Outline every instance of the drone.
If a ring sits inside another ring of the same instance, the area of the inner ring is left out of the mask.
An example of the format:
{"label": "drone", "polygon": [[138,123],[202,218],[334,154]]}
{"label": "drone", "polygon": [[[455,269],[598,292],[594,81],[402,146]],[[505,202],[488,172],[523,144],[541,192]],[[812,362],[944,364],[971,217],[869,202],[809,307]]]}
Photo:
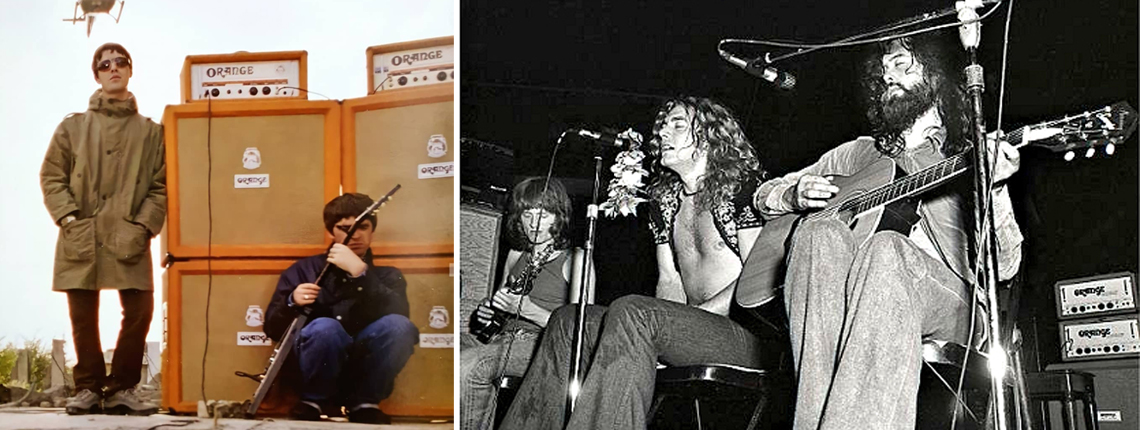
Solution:
{"label": "drone", "polygon": [[[106,14],[118,23],[122,12],[123,6],[125,2],[122,0],[118,0],[119,8],[117,15],[111,15],[111,12],[115,5],[116,0],[80,0],[76,2],[72,19],[64,18],[63,21],[69,21],[73,23],[87,21],[87,36],[90,37],[91,30],[95,20],[95,14]],[[82,9],[82,16],[78,13]]]}

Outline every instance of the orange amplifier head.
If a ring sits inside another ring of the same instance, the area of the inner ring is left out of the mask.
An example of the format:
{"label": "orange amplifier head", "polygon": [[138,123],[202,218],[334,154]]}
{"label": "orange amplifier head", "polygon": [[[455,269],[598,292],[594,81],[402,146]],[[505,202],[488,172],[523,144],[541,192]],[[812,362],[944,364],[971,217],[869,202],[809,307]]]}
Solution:
{"label": "orange amplifier head", "polygon": [[452,36],[441,37],[376,46],[367,48],[368,86],[368,95],[381,91],[428,85],[443,84],[452,85],[455,79],[455,62],[456,58]]}
{"label": "orange amplifier head", "polygon": [[1055,299],[1058,318],[1062,320],[1076,318],[1124,313],[1135,313],[1137,309],[1135,294],[1135,275],[1129,272],[1114,273],[1060,281],[1055,284]]}
{"label": "orange amplifier head", "polygon": [[283,51],[279,52],[240,52],[228,54],[191,55],[186,57],[181,75],[182,99],[184,103],[205,101],[208,97],[217,100],[255,100],[271,98],[307,99],[307,92],[299,89],[307,89],[307,51]]}
{"label": "orange amplifier head", "polygon": [[1140,356],[1140,315],[1134,314],[1122,315],[1059,322],[1059,332],[1061,344],[1061,359],[1066,362]]}

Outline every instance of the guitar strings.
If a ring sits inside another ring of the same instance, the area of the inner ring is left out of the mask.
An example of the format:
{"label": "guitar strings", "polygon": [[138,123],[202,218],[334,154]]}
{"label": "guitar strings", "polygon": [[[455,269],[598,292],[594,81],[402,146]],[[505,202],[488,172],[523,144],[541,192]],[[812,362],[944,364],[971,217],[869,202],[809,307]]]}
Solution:
{"label": "guitar strings", "polygon": [[953,173],[963,168],[965,157],[970,152],[967,150],[913,174],[902,177],[893,182],[879,186],[857,197],[808,216],[809,219],[817,219],[836,215],[838,212],[852,210],[856,213],[860,213],[877,206],[895,201],[902,195],[927,187],[934,186],[940,179],[946,179]]}

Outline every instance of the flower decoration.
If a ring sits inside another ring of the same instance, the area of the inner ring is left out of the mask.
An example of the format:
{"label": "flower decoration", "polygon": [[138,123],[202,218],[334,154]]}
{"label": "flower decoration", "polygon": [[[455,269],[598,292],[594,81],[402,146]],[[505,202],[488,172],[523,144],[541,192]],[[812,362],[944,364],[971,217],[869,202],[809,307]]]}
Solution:
{"label": "flower decoration", "polygon": [[646,201],[642,188],[645,184],[641,181],[649,174],[641,165],[646,155],[639,149],[643,141],[642,135],[632,129],[628,129],[618,135],[619,137],[631,142],[629,149],[618,153],[613,164],[610,169],[613,174],[613,178],[608,185],[608,199],[599,206],[610,219],[619,216],[636,215],[636,204]]}

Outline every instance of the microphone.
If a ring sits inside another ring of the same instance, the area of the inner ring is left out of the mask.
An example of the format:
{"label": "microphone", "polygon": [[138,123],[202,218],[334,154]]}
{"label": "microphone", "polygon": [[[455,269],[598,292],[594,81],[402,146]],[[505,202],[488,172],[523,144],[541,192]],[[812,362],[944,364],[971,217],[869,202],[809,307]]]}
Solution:
{"label": "microphone", "polygon": [[780,89],[787,90],[793,89],[796,83],[796,79],[794,75],[770,66],[761,68],[758,64],[760,59],[748,60],[734,56],[726,51],[720,49],[720,54],[725,60],[752,75],[776,84]]}
{"label": "microphone", "polygon": [[[962,45],[968,50],[975,49],[979,46],[981,26],[979,22],[973,22],[969,24],[964,24],[959,27],[959,34]],[[955,4],[958,20],[964,23],[975,20],[979,18],[976,8],[982,7],[983,3],[981,0],[972,0],[970,1],[959,1]]]}
{"label": "microphone", "polygon": [[605,132],[598,132],[582,129],[572,128],[568,130],[568,134],[574,134],[587,139],[593,140],[597,144],[604,147],[622,148],[628,145],[630,143],[624,138],[620,137],[616,134]]}

